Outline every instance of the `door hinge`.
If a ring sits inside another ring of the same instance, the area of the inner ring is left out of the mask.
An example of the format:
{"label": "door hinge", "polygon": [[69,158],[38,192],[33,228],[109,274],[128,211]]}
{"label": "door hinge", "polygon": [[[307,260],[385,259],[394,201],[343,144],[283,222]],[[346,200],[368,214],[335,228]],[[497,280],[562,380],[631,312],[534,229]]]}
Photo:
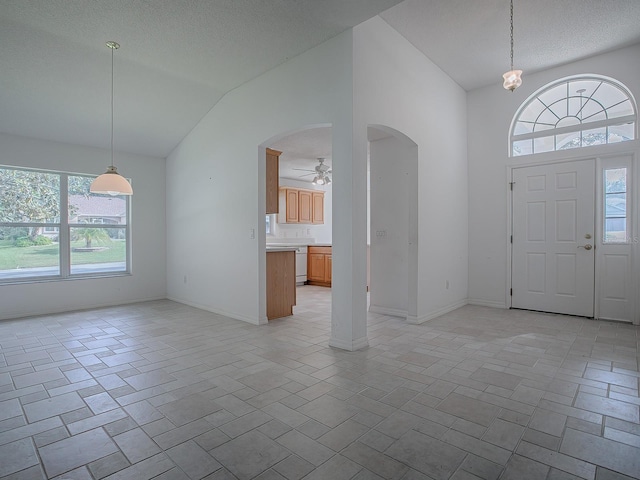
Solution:
{"label": "door hinge", "polygon": [[513,244],[513,235],[511,235],[510,238],[510,243]]}
{"label": "door hinge", "polygon": [[513,296],[513,290],[511,287],[510,292],[510,296]]}
{"label": "door hinge", "polygon": [[510,187],[510,190],[513,191],[514,185],[517,182],[511,182],[509,183]]}

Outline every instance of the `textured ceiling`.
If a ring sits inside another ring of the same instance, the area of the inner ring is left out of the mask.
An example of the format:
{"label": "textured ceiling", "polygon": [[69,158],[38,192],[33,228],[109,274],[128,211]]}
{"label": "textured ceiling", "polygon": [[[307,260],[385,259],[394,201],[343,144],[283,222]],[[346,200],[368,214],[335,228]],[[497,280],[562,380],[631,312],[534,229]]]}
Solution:
{"label": "textured ceiling", "polygon": [[[0,132],[105,148],[109,147],[110,50],[103,45],[108,40],[118,41],[123,47],[115,53],[115,150],[165,157],[226,92],[378,13],[467,90],[499,81],[509,61],[508,0],[406,0],[399,5],[399,0],[115,0],[0,0]],[[529,73],[606,51],[640,42],[640,0],[515,0],[515,65]]]}
{"label": "textured ceiling", "polygon": [[[509,0],[406,0],[379,15],[397,30],[467,91],[502,81],[501,75],[510,68],[510,17]],[[514,67],[524,70],[523,81],[531,73],[640,42],[640,0],[514,0]]]}
{"label": "textured ceiling", "polygon": [[104,44],[110,39],[122,44],[115,54],[115,149],[165,157],[225,93],[293,57],[396,4],[401,0],[113,0],[106,2],[91,0],[0,0],[0,132],[109,148],[110,51]]}

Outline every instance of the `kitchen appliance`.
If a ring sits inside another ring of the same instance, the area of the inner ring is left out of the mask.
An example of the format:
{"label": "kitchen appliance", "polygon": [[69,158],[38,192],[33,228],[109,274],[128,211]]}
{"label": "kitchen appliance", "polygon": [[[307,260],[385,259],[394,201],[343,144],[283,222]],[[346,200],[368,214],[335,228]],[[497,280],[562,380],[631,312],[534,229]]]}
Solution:
{"label": "kitchen appliance", "polygon": [[303,285],[307,280],[307,245],[296,246],[296,268],[295,266],[296,274],[296,285]]}

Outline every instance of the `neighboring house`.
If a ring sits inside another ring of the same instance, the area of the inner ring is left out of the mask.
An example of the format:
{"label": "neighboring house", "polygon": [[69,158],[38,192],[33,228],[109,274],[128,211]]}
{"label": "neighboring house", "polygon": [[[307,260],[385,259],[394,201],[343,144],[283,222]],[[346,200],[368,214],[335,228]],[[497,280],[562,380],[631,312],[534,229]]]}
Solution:
{"label": "neighboring house", "polygon": [[[70,195],[69,198],[70,211],[72,215],[69,219],[69,224],[80,223],[103,224],[112,225],[122,225],[126,224],[126,202],[123,198],[115,197],[75,195]],[[57,241],[58,233],[58,227],[44,227],[41,234]]]}
{"label": "neighboring house", "polygon": [[68,220],[71,223],[111,224],[112,225],[126,224],[126,201],[122,198],[117,197],[69,195],[69,204],[74,215]]}

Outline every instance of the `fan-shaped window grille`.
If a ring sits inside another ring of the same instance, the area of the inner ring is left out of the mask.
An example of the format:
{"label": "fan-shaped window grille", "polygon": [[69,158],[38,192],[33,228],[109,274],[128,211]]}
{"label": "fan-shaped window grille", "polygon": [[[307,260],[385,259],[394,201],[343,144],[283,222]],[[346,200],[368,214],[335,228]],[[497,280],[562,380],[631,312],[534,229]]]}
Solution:
{"label": "fan-shaped window grille", "polygon": [[513,121],[510,142],[512,156],[525,155],[634,140],[636,136],[637,109],[632,97],[625,87],[610,79],[592,76],[560,80],[546,86],[521,106]]}

